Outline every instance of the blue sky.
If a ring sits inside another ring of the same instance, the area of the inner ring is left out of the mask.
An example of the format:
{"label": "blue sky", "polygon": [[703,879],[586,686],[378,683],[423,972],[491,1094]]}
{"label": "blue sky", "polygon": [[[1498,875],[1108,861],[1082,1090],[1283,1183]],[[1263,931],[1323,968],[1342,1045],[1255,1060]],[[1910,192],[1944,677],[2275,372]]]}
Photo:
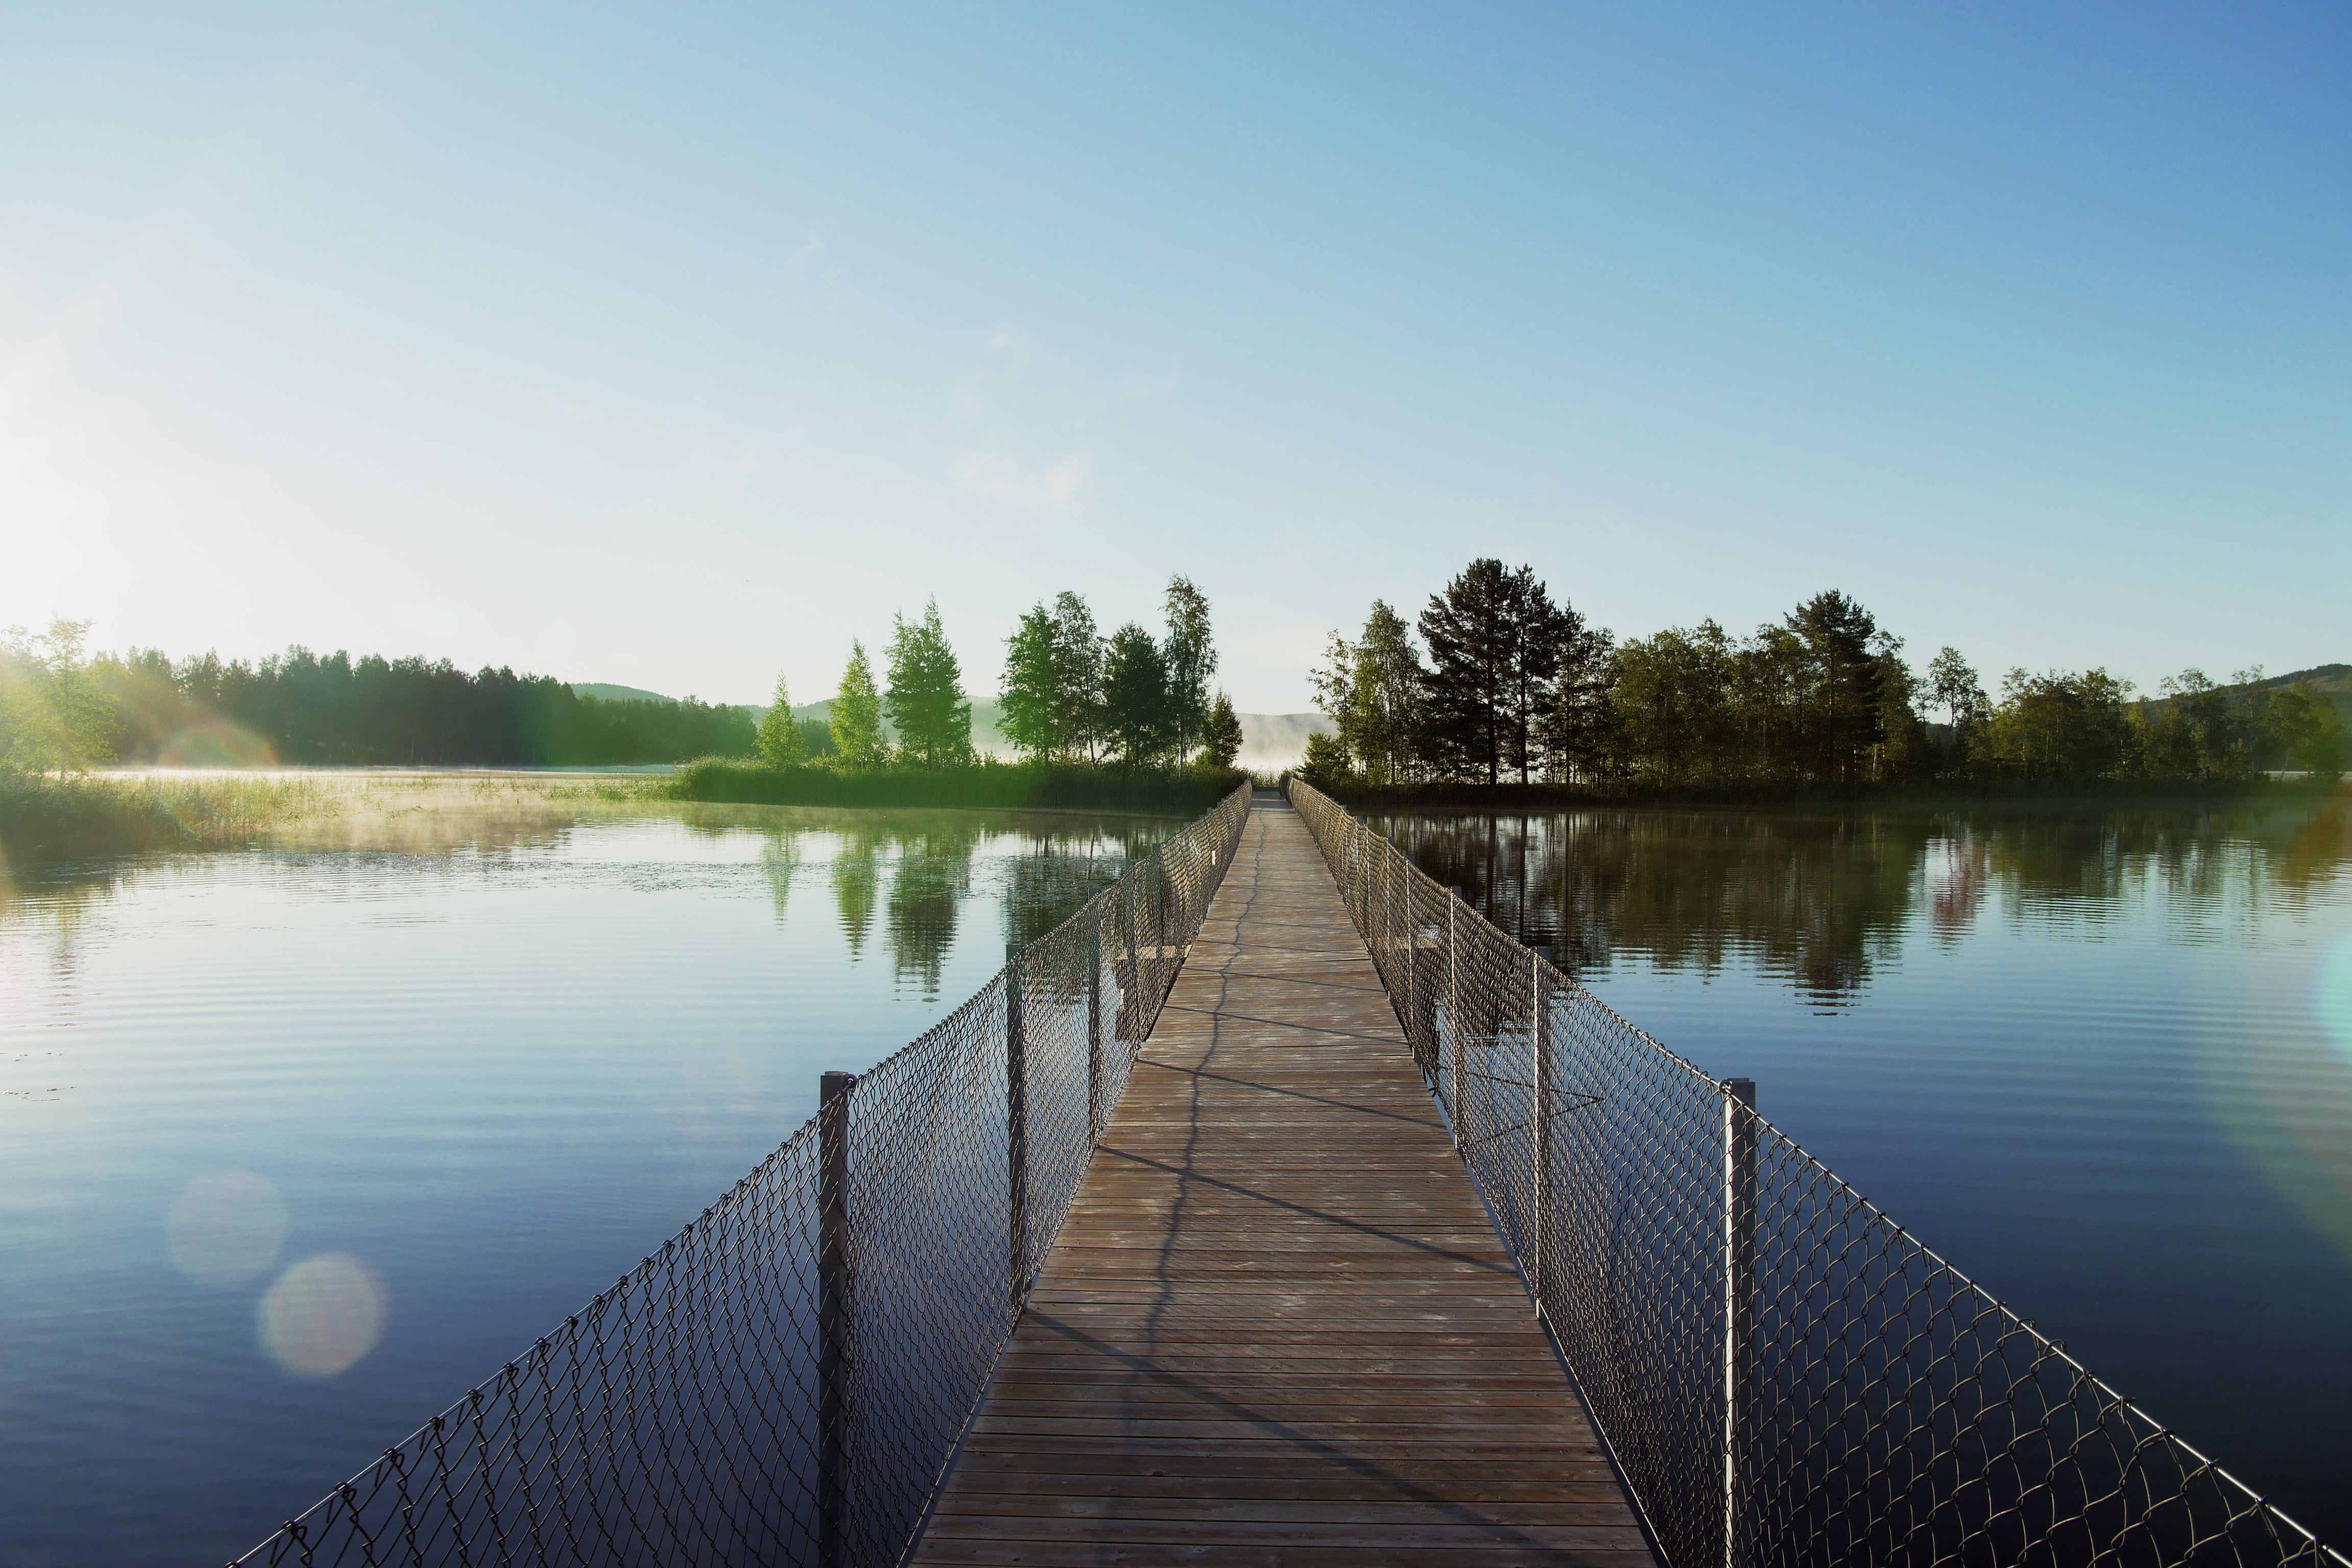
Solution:
{"label": "blue sky", "polygon": [[1824,586],[1854,593],[1924,660],[1951,642],[1983,668],[2104,664],[2147,686],[2179,667],[2290,668],[2352,655],[2352,13],[2339,6],[1119,7],[86,6],[0,9],[0,621],[91,618],[97,644],[257,656],[289,643],[436,655],[738,700],[761,700],[780,664],[804,701],[830,690],[848,645],[936,595],[975,692],[992,692],[1005,631],[1028,602],[1074,586],[1108,624],[1155,615],[1160,584],[1181,570],[1210,595],[1237,705],[1301,710],[1318,647],[1380,595],[1411,608],[1475,554],[1531,562],[1557,593],[1623,636],[1713,617],[1743,631]]}

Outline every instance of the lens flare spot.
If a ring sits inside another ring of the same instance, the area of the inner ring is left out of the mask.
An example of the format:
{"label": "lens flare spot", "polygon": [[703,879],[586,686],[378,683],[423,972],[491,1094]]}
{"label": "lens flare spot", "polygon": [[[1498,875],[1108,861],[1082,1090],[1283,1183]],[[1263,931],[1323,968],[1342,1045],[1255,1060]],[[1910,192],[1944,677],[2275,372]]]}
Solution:
{"label": "lens flare spot", "polygon": [[206,1285],[232,1285],[260,1276],[277,1258],[288,1226],[288,1210],[278,1190],[267,1178],[247,1171],[231,1169],[208,1173],[193,1180],[171,1205],[166,1221],[169,1252],[175,1265],[191,1279]]}
{"label": "lens flare spot", "polygon": [[166,767],[271,767],[278,761],[268,742],[257,733],[226,720],[207,720],[179,730],[161,745],[158,755],[160,764]]}
{"label": "lens flare spot", "polygon": [[270,1288],[257,1308],[257,1336],[262,1349],[286,1371],[301,1376],[326,1377],[340,1374],[365,1356],[379,1340],[388,1310],[388,1292],[373,1270],[351,1254],[332,1253],[315,1256],[288,1268]]}
{"label": "lens flare spot", "polygon": [[2337,941],[2320,968],[2315,1006],[2322,1027],[2336,1052],[2352,1059],[2352,936]]}

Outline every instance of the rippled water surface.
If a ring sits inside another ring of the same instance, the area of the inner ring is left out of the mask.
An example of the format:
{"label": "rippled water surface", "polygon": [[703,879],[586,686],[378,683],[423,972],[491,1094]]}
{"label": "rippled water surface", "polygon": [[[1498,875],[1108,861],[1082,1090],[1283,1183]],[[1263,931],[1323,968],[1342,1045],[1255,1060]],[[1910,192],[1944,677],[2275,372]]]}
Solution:
{"label": "rippled water surface", "polygon": [[2027,811],[1861,816],[1724,811],[1614,811],[1505,817],[1449,814],[1373,818],[1433,875],[1527,940],[1543,942],[1604,1001],[1707,1071],[1758,1079],[1759,1110],[1907,1227],[2163,1421],[2329,1540],[2352,1544],[2352,826],[2341,798],[2329,806],[2218,810]]}
{"label": "rippled water surface", "polygon": [[415,848],[243,851],[29,874],[0,885],[0,1565],[218,1563],[246,1548],[520,1350],[691,1217],[813,1111],[821,1070],[868,1067],[982,985],[1011,940],[1043,934],[1174,824],[1106,816],[734,808],[577,821],[441,818],[433,832],[375,835]]}

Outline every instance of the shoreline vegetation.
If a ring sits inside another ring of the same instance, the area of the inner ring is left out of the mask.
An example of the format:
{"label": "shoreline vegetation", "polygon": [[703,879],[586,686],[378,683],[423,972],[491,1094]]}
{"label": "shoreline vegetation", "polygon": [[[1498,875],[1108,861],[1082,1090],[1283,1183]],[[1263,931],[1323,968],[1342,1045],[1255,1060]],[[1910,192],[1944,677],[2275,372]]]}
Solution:
{"label": "shoreline vegetation", "polygon": [[[782,673],[767,709],[583,695],[549,677],[295,648],[258,662],[84,652],[86,622],[0,631],[0,852],[15,862],[317,837],[421,811],[452,833],[460,804],[530,820],[656,805],[1090,810],[1197,815],[1240,784],[1241,723],[1222,689],[1206,596],[1179,574],[1162,594],[1163,634],[1131,620],[1106,632],[1076,593],[1037,602],[1006,637],[997,695],[1013,762],[980,753],[963,669],[934,601],[873,646],[855,638],[824,719],[797,718]],[[1710,622],[1621,640],[1551,595],[1530,570],[1481,558],[1443,587],[1413,624],[1377,601],[1357,642],[1335,633],[1313,684],[1331,731],[1309,735],[1297,773],[1355,809],[1517,812],[1611,806],[1937,807],[1988,804],[2326,799],[2343,765],[2346,666],[2266,683],[2252,669],[2222,687],[2189,669],[2146,700],[2106,672],[2007,672],[1996,700],[1954,648],[1914,672],[1897,638],[1844,594],[1823,592],[1742,640]],[[367,774],[366,769],[625,766],[678,763],[675,774]],[[116,762],[222,769],[212,775],[107,773]]]}
{"label": "shoreline vegetation", "polygon": [[1614,783],[1526,784],[1433,782],[1376,784],[1346,774],[1323,784],[1297,769],[1293,771],[1357,815],[1402,811],[1462,811],[1504,815],[1603,808],[1765,807],[1833,808],[1860,811],[1985,806],[2061,807],[2271,802],[2315,805],[2336,797],[2352,798],[2352,784],[2328,776],[2050,780],[1957,778],[1845,784],[1802,781],[1710,784]]}
{"label": "shoreline vegetation", "polygon": [[0,771],[0,875],[13,866],[37,866],[142,853],[230,849],[263,843],[295,849],[445,849],[478,837],[482,829],[551,826],[593,816],[624,815],[662,799],[660,779],[639,775],[519,774],[446,771],[392,774],[358,769],[344,772],[232,772],[159,774],[106,772],[40,775]]}
{"label": "shoreline vegetation", "polygon": [[[1218,664],[1206,597],[1180,574],[1164,589],[1165,637],[1129,621],[1104,636],[1082,597],[1066,592],[1028,612],[1008,638],[1002,694],[1015,763],[981,755],[961,668],[934,601],[918,616],[897,616],[877,659],[855,638],[825,721],[794,719],[787,679],[779,674],[768,710],[583,696],[552,679],[488,668],[471,677],[445,661],[315,655],[299,647],[254,666],[208,654],[175,662],[153,649],[86,655],[87,623],[55,619],[45,632],[0,631],[0,849],[16,860],[239,844],[282,832],[289,823],[382,808],[331,773],[271,778],[278,765],[351,766],[532,767],[683,763],[673,776],[520,785],[483,778],[438,787],[526,793],[541,806],[589,798],[722,805],[1129,811],[1194,815],[1248,777],[1233,765],[1244,739],[1228,695],[1210,684]],[[207,778],[103,773],[116,761],[239,770]],[[408,800],[387,780],[376,794]]]}
{"label": "shoreline vegetation", "polygon": [[666,799],[732,804],[842,806],[898,806],[1104,810],[1200,814],[1251,777],[1238,769],[1203,764],[1184,768],[1135,768],[1055,762],[1005,763],[986,759],[937,768],[894,764],[850,771],[810,764],[775,765],[763,760],[706,756],[656,782]]}

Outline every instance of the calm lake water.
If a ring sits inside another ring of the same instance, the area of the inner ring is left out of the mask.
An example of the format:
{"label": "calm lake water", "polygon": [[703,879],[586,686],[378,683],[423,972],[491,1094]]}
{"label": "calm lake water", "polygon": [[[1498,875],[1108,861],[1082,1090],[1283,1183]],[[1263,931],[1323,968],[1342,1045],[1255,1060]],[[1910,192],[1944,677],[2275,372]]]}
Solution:
{"label": "calm lake water", "polygon": [[[572,821],[445,819],[408,847],[252,851],[16,877],[0,931],[0,1565],[217,1562],[246,1547],[510,1355],[695,1214],[813,1110],[819,1071],[877,1060],[984,983],[1008,938],[1040,934],[1171,824],[1106,817],[740,809]],[[2326,1536],[2352,1539],[2352,828],[2342,810],[1874,816],[1616,811],[1529,818],[1421,816],[1381,821],[1433,873],[1561,957],[1616,1008],[1711,1071],[1755,1076],[1765,1114],[2118,1386]]]}
{"label": "calm lake water", "polygon": [[0,920],[0,1565],[216,1563],[246,1549],[520,1350],[689,1219],[814,1111],[821,1070],[867,1068],[984,984],[1011,940],[1043,934],[1175,824],[1105,816],[739,808],[580,822],[440,819],[423,850],[257,851],[163,858],[14,880]]}
{"label": "calm lake water", "polygon": [[1507,928],[1543,942],[1605,1002],[1710,1073],[1756,1079],[1759,1110],[1858,1189],[2149,1412],[2329,1541],[2352,1545],[2352,816],[2342,797],[2323,809],[2028,811],[1845,816],[1780,811],[1602,811],[1524,817],[1445,814],[1373,818],[1423,866]]}

